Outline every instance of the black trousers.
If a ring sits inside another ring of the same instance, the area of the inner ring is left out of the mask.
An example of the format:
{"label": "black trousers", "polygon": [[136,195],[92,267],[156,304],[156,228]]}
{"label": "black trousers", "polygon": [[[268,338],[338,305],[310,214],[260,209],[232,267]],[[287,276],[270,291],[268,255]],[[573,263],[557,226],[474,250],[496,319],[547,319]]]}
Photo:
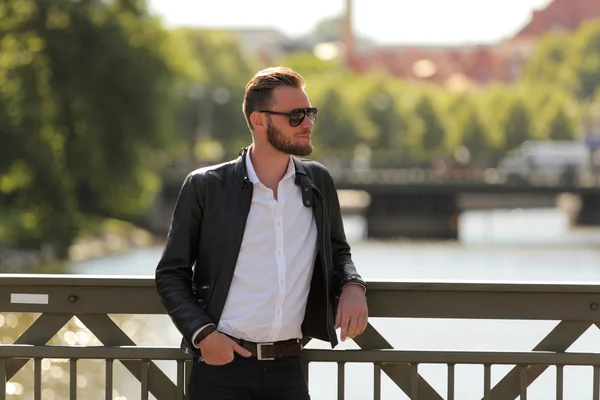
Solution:
{"label": "black trousers", "polygon": [[220,366],[214,366],[194,360],[189,379],[188,392],[188,400],[310,400],[307,384],[304,377],[302,365],[300,357],[289,357],[273,360],[258,360],[254,357],[247,358],[236,354],[232,363]]}

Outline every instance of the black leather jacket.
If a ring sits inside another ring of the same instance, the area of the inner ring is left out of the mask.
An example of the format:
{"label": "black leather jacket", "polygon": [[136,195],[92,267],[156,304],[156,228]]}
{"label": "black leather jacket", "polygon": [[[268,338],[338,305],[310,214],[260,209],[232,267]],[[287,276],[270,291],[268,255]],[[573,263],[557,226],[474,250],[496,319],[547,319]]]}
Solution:
{"label": "black leather jacket", "polygon": [[[209,323],[218,324],[229,290],[244,232],[247,216],[251,205],[253,185],[248,179],[245,160],[247,149],[243,149],[237,159],[223,164],[199,169],[191,173],[185,178],[178,197],[165,247],[156,269],[155,279],[158,293],[168,314],[183,337],[182,345],[187,351],[199,356],[191,342],[192,336],[197,329]],[[301,187],[304,205],[313,209],[318,232],[318,251],[302,330],[305,336],[330,342],[332,347],[337,346],[337,338],[333,329],[338,298],[344,285],[350,281],[366,285],[357,272],[345,236],[337,193],[332,177],[324,166],[314,161],[293,158],[296,170],[295,183]]]}

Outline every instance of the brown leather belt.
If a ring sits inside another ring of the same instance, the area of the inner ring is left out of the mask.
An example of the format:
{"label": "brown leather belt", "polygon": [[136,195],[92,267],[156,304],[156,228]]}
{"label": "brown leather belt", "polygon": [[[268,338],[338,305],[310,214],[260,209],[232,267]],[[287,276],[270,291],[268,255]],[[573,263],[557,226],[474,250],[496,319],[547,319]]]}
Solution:
{"label": "brown leather belt", "polygon": [[253,356],[260,360],[272,360],[287,357],[300,356],[302,352],[302,345],[299,339],[294,339],[270,343],[256,343],[243,340],[232,337],[239,345],[251,352]]}

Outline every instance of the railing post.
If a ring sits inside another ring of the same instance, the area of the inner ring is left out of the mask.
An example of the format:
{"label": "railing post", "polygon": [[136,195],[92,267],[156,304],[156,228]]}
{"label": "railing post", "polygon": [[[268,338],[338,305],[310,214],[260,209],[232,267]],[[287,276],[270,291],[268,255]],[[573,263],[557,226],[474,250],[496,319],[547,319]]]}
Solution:
{"label": "railing post", "polygon": [[447,365],[448,370],[447,379],[447,399],[450,400],[454,400],[455,396],[455,364],[451,363]]}
{"label": "railing post", "polygon": [[77,398],[77,359],[70,359],[70,400],[76,400]]}
{"label": "railing post", "polygon": [[338,400],[344,400],[345,398],[345,362],[338,362],[338,381],[337,396]]}
{"label": "railing post", "polygon": [[381,400],[381,363],[374,363],[374,377],[373,381],[374,387],[374,400]]}
{"label": "railing post", "polygon": [[148,400],[148,368],[149,360],[141,360],[141,399],[144,400]]}
{"label": "railing post", "polygon": [[556,368],[556,400],[563,400],[564,384],[564,369],[563,365],[557,365]]}
{"label": "railing post", "polygon": [[42,370],[41,363],[42,359],[40,358],[35,358],[34,361],[34,400],[42,400],[41,393],[41,374]]}
{"label": "railing post", "polygon": [[182,360],[178,360],[177,363],[176,376],[177,390],[176,397],[177,395],[176,400],[183,400],[184,389],[185,379],[185,368],[184,361]]}
{"label": "railing post", "polygon": [[413,400],[418,400],[419,393],[418,389],[419,379],[418,367],[418,363],[412,363],[411,366],[411,395],[410,399]]}
{"label": "railing post", "polygon": [[593,368],[593,400],[600,400],[600,366],[595,365]]}
{"label": "railing post", "polygon": [[112,398],[113,386],[113,370],[114,360],[111,359],[107,359],[105,363],[105,400],[111,400]]}
{"label": "railing post", "polygon": [[530,367],[526,365],[522,365],[518,368],[520,368],[520,400],[527,400],[528,376],[527,378],[528,367]]}
{"label": "railing post", "polygon": [[4,358],[0,358],[0,400],[6,400],[6,381],[7,383],[6,374],[7,376],[6,369],[6,359]]}
{"label": "railing post", "polygon": [[491,400],[491,365],[489,364],[484,364],[484,400]]}

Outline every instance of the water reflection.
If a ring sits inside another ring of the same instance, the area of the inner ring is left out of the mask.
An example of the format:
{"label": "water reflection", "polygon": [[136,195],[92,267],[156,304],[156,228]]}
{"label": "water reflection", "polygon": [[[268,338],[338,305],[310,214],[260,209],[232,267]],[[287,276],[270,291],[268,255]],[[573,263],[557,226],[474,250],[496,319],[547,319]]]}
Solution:
{"label": "water reflection", "polygon": [[[42,400],[56,400],[69,399],[70,371],[70,364],[68,359],[43,359],[41,365]],[[104,398],[105,377],[106,367],[104,360],[78,360],[77,365],[76,385],[78,399],[97,399]],[[139,345],[162,344],[160,336],[156,334],[156,319],[141,315],[111,315],[111,319],[117,323],[125,333]],[[91,346],[101,346],[102,344],[94,335],[77,317],[74,317],[49,340],[48,345]],[[0,315],[1,344],[13,344],[19,336],[39,318],[40,314],[20,313],[5,313]],[[7,385],[6,389],[7,399],[34,400],[34,362],[30,359],[21,370],[17,372]],[[130,400],[140,398],[140,384],[127,369],[119,363],[115,363],[113,371],[113,399]],[[174,367],[165,369],[170,372],[170,379],[175,380]],[[163,363],[163,368],[169,366]],[[150,398],[155,399],[151,394]]]}

